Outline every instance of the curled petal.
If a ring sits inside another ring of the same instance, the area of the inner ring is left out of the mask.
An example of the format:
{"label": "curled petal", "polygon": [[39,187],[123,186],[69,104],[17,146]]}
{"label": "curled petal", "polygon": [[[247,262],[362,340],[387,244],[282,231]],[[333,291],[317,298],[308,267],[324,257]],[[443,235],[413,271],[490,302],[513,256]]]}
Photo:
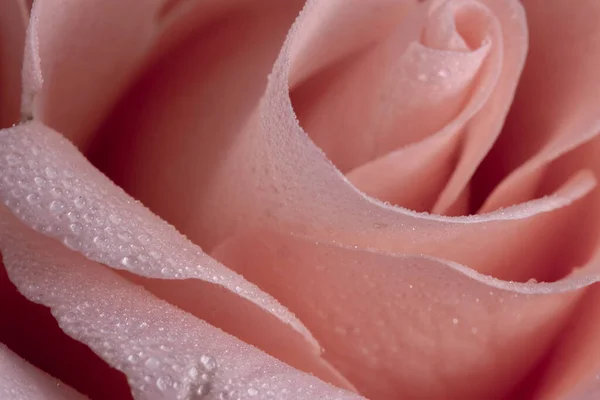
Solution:
{"label": "curled petal", "polygon": [[517,283],[502,281],[478,273],[458,264],[421,255],[396,255],[320,243],[310,239],[261,231],[247,236],[231,240],[215,250],[215,256],[257,284],[285,304],[306,323],[324,347],[326,358],[352,381],[369,398],[503,398],[523,379],[550,347],[584,293],[584,288],[600,279],[600,264],[594,261],[577,274],[557,283]]}
{"label": "curled petal", "polygon": [[[323,241],[335,242],[366,248],[374,248],[396,253],[421,253],[458,262],[482,272],[506,279],[525,280],[531,278],[554,279],[566,271],[539,271],[540,267],[551,260],[548,250],[565,237],[566,230],[575,237],[571,246],[561,247],[564,262],[555,263],[567,269],[584,262],[589,255],[589,242],[577,234],[576,217],[585,210],[580,201],[595,187],[595,179],[589,171],[582,171],[563,180],[563,186],[552,195],[516,206],[482,215],[461,217],[447,217],[418,213],[385,204],[360,192],[336,169],[299,125],[291,103],[289,85],[295,47],[300,43],[313,15],[318,15],[320,2],[309,2],[289,34],[271,75],[266,93],[259,107],[219,164],[213,178],[205,189],[198,209],[199,219],[212,233],[201,242],[209,249],[228,237],[258,227],[298,233]],[[537,237],[531,246],[526,246],[523,237]]]}
{"label": "curled petal", "polygon": [[531,31],[530,48],[525,69],[503,132],[488,158],[483,164],[474,184],[482,201],[489,194],[479,211],[484,212],[518,203],[549,192],[559,185],[564,176],[571,174],[583,165],[598,174],[600,170],[598,158],[600,123],[595,105],[600,82],[597,78],[600,30],[595,22],[600,16],[600,8],[595,1],[581,1],[576,8],[565,2],[554,0],[548,1],[528,0],[523,2]]}
{"label": "curled petal", "polygon": [[[115,185],[91,165],[71,143],[54,131],[35,122],[0,131],[0,196],[6,205],[21,221],[39,232],[59,240],[65,245],[90,259],[133,274],[153,279],[182,281],[180,285],[167,281],[154,287],[162,294],[239,337],[268,351],[297,366],[343,386],[350,386],[331,367],[320,359],[318,344],[298,319],[271,297],[243,278],[212,259],[176,231],[174,227],[161,220]],[[6,224],[6,231],[20,231],[19,223],[5,213],[0,218],[0,223]]]}
{"label": "curled petal", "polygon": [[152,61],[183,40],[192,32],[234,7],[245,4],[246,0],[207,1],[193,2],[189,1],[155,0],[142,1],[98,0],[79,2],[64,0],[48,0],[34,2],[26,45],[24,69],[24,91],[22,111],[28,118],[34,118],[61,132],[84,149],[92,144],[94,131],[116,101],[131,84],[131,79]]}

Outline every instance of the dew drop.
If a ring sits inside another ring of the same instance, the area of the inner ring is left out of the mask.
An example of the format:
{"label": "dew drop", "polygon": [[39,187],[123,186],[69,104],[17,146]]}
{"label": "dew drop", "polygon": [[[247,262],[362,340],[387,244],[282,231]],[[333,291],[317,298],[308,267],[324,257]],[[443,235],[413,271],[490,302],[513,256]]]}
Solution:
{"label": "dew drop", "polygon": [[200,360],[201,364],[207,369],[205,370],[211,371],[217,368],[217,364],[216,360],[212,357],[207,355],[201,355]]}
{"label": "dew drop", "polygon": [[40,177],[35,177],[34,180],[34,182],[36,185],[41,187],[46,185],[46,180],[44,178]]}
{"label": "dew drop", "polygon": [[80,214],[76,212],[72,211],[71,211],[66,214],[66,215],[68,219],[72,222],[78,221],[80,218]]}
{"label": "dew drop", "polygon": [[160,252],[153,250],[152,249],[149,253],[152,258],[156,260],[159,260],[161,257],[162,256]]}
{"label": "dew drop", "polygon": [[82,209],[86,205],[86,201],[84,197],[80,196],[78,196],[74,199],[74,203],[75,205],[78,209]]}
{"label": "dew drop", "polygon": [[166,390],[167,386],[167,385],[164,379],[162,378],[158,378],[156,382],[156,385],[158,389],[162,391]]}
{"label": "dew drop", "polygon": [[51,211],[56,214],[61,213],[63,210],[64,212],[65,205],[62,201],[56,200],[55,200],[51,202],[49,207],[50,211]]}
{"label": "dew drop", "polygon": [[100,236],[95,236],[93,239],[94,244],[99,248],[103,249],[104,248],[108,245],[108,240],[106,237],[102,236],[98,235]]}
{"label": "dew drop", "polygon": [[247,391],[249,396],[253,397],[258,395],[259,393],[257,389],[253,388],[249,388]]}
{"label": "dew drop", "polygon": [[45,168],[45,173],[48,178],[52,179],[57,177],[57,171],[52,167],[49,166]]}
{"label": "dew drop", "polygon": [[150,238],[149,235],[143,234],[139,236],[138,239],[140,242],[146,244],[150,242]]}
{"label": "dew drop", "polygon": [[190,396],[187,398],[190,400],[198,400],[203,398],[210,393],[211,389],[210,384],[208,383],[205,383],[201,384],[194,384],[190,385]]}
{"label": "dew drop", "polygon": [[129,242],[131,240],[131,236],[129,232],[125,231],[122,231],[118,233],[117,236],[119,239],[125,242]]}
{"label": "dew drop", "polygon": [[115,214],[111,214],[109,217],[109,219],[112,223],[116,224],[120,224],[122,221],[121,217]]}
{"label": "dew drop", "polygon": [[40,202],[41,198],[38,194],[34,193],[30,193],[26,198],[27,202],[31,204],[37,204]]}
{"label": "dew drop", "polygon": [[194,366],[190,368],[187,373],[190,378],[195,380],[198,378],[199,374],[199,373],[198,369]]}
{"label": "dew drop", "polygon": [[80,248],[81,244],[76,238],[70,237],[66,237],[63,241],[63,242],[65,245],[67,247],[72,250],[76,250]]}
{"label": "dew drop", "polygon": [[456,318],[453,318],[452,322],[455,326],[456,325],[459,323],[459,320]]}
{"label": "dew drop", "polygon": [[138,262],[134,259],[130,257],[126,256],[121,259],[121,264],[127,267],[134,267],[137,263]]}
{"label": "dew drop", "polygon": [[145,366],[148,368],[152,369],[156,369],[160,366],[160,362],[157,358],[151,357],[145,361]]}
{"label": "dew drop", "polygon": [[536,284],[539,282],[534,278],[529,279],[526,283],[532,284]]}
{"label": "dew drop", "polygon": [[62,189],[57,187],[53,187],[50,192],[51,192],[52,196],[56,198],[62,197],[63,193]]}
{"label": "dew drop", "polygon": [[83,230],[83,226],[79,223],[73,223],[69,225],[70,230],[75,234],[80,234]]}

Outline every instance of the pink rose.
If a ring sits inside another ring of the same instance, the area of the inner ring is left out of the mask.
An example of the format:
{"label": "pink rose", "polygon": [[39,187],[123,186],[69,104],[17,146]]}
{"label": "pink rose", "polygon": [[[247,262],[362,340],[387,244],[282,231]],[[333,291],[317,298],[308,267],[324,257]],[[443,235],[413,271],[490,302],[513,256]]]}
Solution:
{"label": "pink rose", "polygon": [[600,173],[600,112],[596,106],[600,85],[600,3],[595,0],[169,0],[37,0],[4,0],[0,6],[0,194],[0,246],[4,268],[0,269],[0,395],[0,399],[262,399],[593,399],[600,393],[595,374],[600,373],[599,245],[600,211],[596,178]]}

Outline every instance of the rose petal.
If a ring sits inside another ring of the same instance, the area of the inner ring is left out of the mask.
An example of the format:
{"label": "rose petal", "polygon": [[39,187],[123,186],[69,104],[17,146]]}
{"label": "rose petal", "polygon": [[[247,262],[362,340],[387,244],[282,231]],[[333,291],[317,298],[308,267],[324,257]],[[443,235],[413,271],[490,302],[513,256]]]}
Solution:
{"label": "rose petal", "polygon": [[23,56],[23,51],[25,40],[25,33],[28,17],[27,5],[25,0],[3,0],[0,5],[0,128],[4,128],[18,122],[19,118],[19,113],[21,82],[20,76]]}
{"label": "rose petal", "polygon": [[513,1],[478,0],[490,9],[500,25],[502,36],[503,52],[497,56],[501,59],[501,71],[493,93],[480,112],[469,121],[463,145],[461,157],[451,178],[432,211],[439,213],[464,214],[467,209],[458,207],[453,204],[460,199],[461,194],[486,154],[491,149],[500,133],[506,116],[509,110],[521,72],[524,66],[528,45],[528,30],[524,11],[520,2]]}
{"label": "rose petal", "polygon": [[71,388],[28,363],[9,350],[7,347],[0,343],[0,398],[15,400],[73,400],[86,399],[86,397],[80,394]]}
{"label": "rose petal", "polygon": [[[176,296],[179,304],[183,301],[194,313],[241,338],[270,352],[290,363],[343,386],[349,386],[331,367],[320,358],[318,345],[299,320],[273,299],[245,280],[208,256],[178,233],[175,229],[158,218],[116,186],[89,164],[71,143],[55,132],[37,122],[0,131],[0,196],[11,211],[22,221],[39,232],[57,239],[92,260],[103,263],[111,267],[149,278],[204,281],[201,285],[185,282],[178,287],[174,284],[156,285],[161,294]],[[10,223],[10,229],[18,230],[14,223]]]}
{"label": "rose petal", "polygon": [[554,284],[519,284],[499,281],[454,263],[422,256],[401,256],[319,243],[313,240],[262,231],[229,241],[214,252],[216,257],[256,283],[288,306],[306,323],[324,346],[326,358],[341,371],[368,397],[381,399],[402,398],[503,398],[529,371],[549,347],[583,293],[580,288],[600,279],[600,264],[592,263],[578,275]]}
{"label": "rose petal", "polygon": [[[292,72],[289,77],[293,104],[303,127],[343,173],[357,166],[348,176],[359,189],[382,200],[419,210],[431,210],[460,158],[459,139],[466,134],[475,147],[468,146],[457,176],[453,177],[450,197],[441,199],[440,207],[449,208],[441,203],[454,201],[487,151],[497,134],[514,88],[525,50],[524,45],[515,46],[513,42],[521,41],[523,28],[511,23],[507,25],[507,62],[515,62],[518,67],[502,67],[504,55],[502,32],[496,18],[489,9],[474,1],[442,2],[436,9],[431,2],[432,11],[423,34],[425,47],[409,42],[418,40],[425,16],[423,8],[416,8],[411,15],[397,21],[399,29],[385,41],[368,53],[334,65],[296,89],[294,75],[307,69],[302,63],[312,64],[315,57],[297,57],[295,48],[309,48],[318,53],[321,39],[303,31],[313,28],[327,2],[319,3],[299,33],[292,50]],[[502,23],[510,13],[519,13],[518,4],[511,4],[498,10]],[[380,159],[369,160],[409,143],[414,143]],[[382,13],[386,7],[371,1],[369,7]],[[478,75],[480,66],[489,49],[493,42],[491,55]],[[344,40],[353,41],[352,35],[330,47],[345,47]],[[494,107],[480,112],[490,97]],[[471,54],[459,31],[476,51]],[[471,82],[476,79],[477,90],[471,95]],[[423,142],[417,142],[439,129],[437,133]],[[387,172],[385,179],[380,178],[383,170]],[[307,37],[316,43],[305,43]]]}
{"label": "rose petal", "polygon": [[306,374],[299,372],[159,299],[111,271],[26,228],[7,231],[6,217],[3,221],[0,237],[0,245],[9,276],[22,293],[32,301],[43,304],[50,308],[65,333],[86,344],[107,362],[127,375],[134,397],[140,399],[157,399],[161,398],[186,399],[206,395],[245,399],[250,398],[331,399],[335,398],[354,399],[360,398],[329,386]]}
{"label": "rose petal", "polygon": [[[178,54],[157,65],[155,70],[143,79],[103,131],[115,134],[93,157],[109,175],[207,250],[228,236],[264,223],[273,223],[283,230],[310,232],[322,240],[335,240],[355,245],[375,247],[395,252],[426,252],[435,256],[450,259],[507,279],[554,279],[566,271],[535,272],[553,256],[546,250],[568,233],[574,237],[572,246],[564,246],[560,256],[565,261],[558,269],[584,262],[588,254],[588,242],[579,239],[573,215],[583,211],[580,205],[557,211],[583,196],[591,187],[590,177],[576,178],[557,196],[479,217],[452,219],[417,214],[384,205],[357,192],[324,157],[296,123],[286,85],[295,64],[287,63],[287,57],[306,57],[303,35],[313,35],[314,19],[333,21],[332,11],[341,5],[319,1],[305,11],[292,31],[278,61],[263,103],[242,133],[236,136],[262,86],[259,78],[264,74],[276,45],[275,37],[285,28],[284,21],[294,16],[289,9],[272,8],[273,17],[262,19],[250,10],[232,21],[232,26],[224,24],[198,44],[183,46]],[[213,53],[224,48],[223,64],[202,64],[205,53]],[[525,249],[525,240],[517,240],[517,234],[540,238],[533,247]],[[309,72],[324,67],[318,63],[306,63]],[[231,37],[241,39],[241,47],[231,45]],[[515,259],[522,261],[517,268],[507,268]],[[230,83],[243,88],[223,91]],[[377,21],[373,15],[365,12],[368,22]],[[177,207],[173,205],[172,196],[178,196]],[[300,76],[307,73],[297,69],[293,72]],[[348,10],[345,16],[359,18]],[[405,13],[400,6],[393,13]],[[248,65],[241,74],[239,65]],[[191,101],[171,101],[180,97]]]}
{"label": "rose petal", "polygon": [[[584,197],[595,185],[593,176],[588,173],[570,177],[554,195],[508,209],[479,216],[452,218],[415,213],[401,208],[388,206],[357,191],[324,156],[299,126],[292,109],[287,84],[290,67],[290,55],[298,36],[318,3],[310,2],[292,30],[276,64],[264,98],[259,108],[217,167],[209,183],[196,198],[195,229],[187,232],[208,250],[227,237],[262,226],[289,232],[298,232],[322,241],[330,241],[400,253],[423,253],[461,263],[482,272],[506,279],[525,280],[534,277],[541,279],[555,279],[565,274],[569,268],[585,262],[589,255],[589,241],[579,235],[578,215],[585,211],[577,199]],[[558,247],[567,235],[573,235],[573,241]],[[541,271],[550,261],[558,269]],[[550,257],[549,248],[558,250]],[[525,240],[534,236],[536,241]]]}
{"label": "rose petal", "polygon": [[547,367],[544,371],[543,377],[535,393],[535,399],[554,399],[563,398],[573,400],[577,399],[594,398],[585,396],[582,392],[592,390],[596,391],[600,388],[597,382],[597,375],[600,370],[600,361],[597,356],[600,346],[598,321],[600,317],[600,313],[597,306],[600,298],[600,289],[597,285],[588,290],[585,296],[581,299],[579,307],[573,313],[572,317],[565,325],[563,334],[551,354]]}
{"label": "rose petal", "polygon": [[[445,44],[440,50],[429,43],[422,44],[418,42],[426,15],[424,7],[419,7],[397,23],[397,28],[389,37],[373,48],[339,64],[331,66],[298,87],[291,86],[291,95],[295,110],[301,124],[316,144],[324,150],[328,157],[344,173],[401,146],[418,141],[441,128],[459,112],[471,92],[470,88],[489,50],[489,45],[479,46],[471,52],[464,46],[454,51]],[[294,60],[294,71],[304,71],[306,59]],[[301,43],[299,47],[315,48],[314,43]],[[373,9],[384,9],[376,2],[370,2]],[[441,7],[447,15],[453,11],[449,7]],[[445,29],[438,26],[435,20],[429,22],[437,29]],[[290,83],[297,80],[294,75],[289,75]],[[454,24],[454,20],[450,18],[449,24]]]}
{"label": "rose petal", "polygon": [[[481,168],[475,183],[481,201],[487,193],[492,192],[481,208],[481,212],[521,202],[552,190],[562,178],[584,165],[598,173],[600,169],[597,160],[598,141],[590,142],[600,131],[600,123],[595,105],[600,84],[597,75],[600,30],[595,22],[600,16],[600,5],[594,1],[582,1],[574,8],[568,2],[527,0],[523,2],[531,31],[530,49],[525,70],[503,132],[493,150]],[[561,156],[566,159],[550,171],[547,167]],[[571,157],[562,156],[579,146],[583,148]]]}
{"label": "rose petal", "polygon": [[[130,391],[125,376],[119,371],[115,370],[94,354],[88,347],[66,335],[60,328],[51,313],[46,307],[31,302],[19,293],[17,289],[8,278],[4,265],[0,263],[0,341],[29,362],[49,374],[74,388],[81,393],[93,399],[131,399]],[[64,359],[68,354],[68,360]]]}
{"label": "rose petal", "polygon": [[200,235],[212,235],[198,215],[205,187],[212,179],[214,170],[263,94],[269,73],[285,38],[286,33],[301,9],[303,1],[293,0],[252,1],[247,7],[228,14],[204,29],[197,31],[183,44],[173,49],[147,71],[119,104],[98,133],[98,141],[89,154],[90,159],[114,181],[196,242]]}
{"label": "rose petal", "polygon": [[131,83],[132,77],[154,57],[158,57],[168,48],[177,44],[192,31],[200,28],[233,7],[243,3],[247,0],[209,1],[191,1],[174,4],[168,0],[133,1],[129,0],[98,0],[79,2],[64,0],[36,1],[32,11],[32,22],[29,29],[24,70],[24,86],[23,112],[58,130],[82,147],[87,147],[91,142],[94,131],[118,98]]}

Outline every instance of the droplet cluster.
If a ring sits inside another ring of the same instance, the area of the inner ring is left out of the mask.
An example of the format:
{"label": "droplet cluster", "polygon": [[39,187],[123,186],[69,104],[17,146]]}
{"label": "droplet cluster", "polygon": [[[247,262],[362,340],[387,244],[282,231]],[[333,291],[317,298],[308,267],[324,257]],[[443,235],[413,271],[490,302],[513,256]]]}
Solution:
{"label": "droplet cluster", "polygon": [[36,231],[59,240],[67,247],[82,254],[90,259],[118,269],[124,269],[146,277],[180,279],[197,278],[223,286],[256,304],[281,319],[309,338],[309,333],[297,319],[275,300],[241,277],[209,257],[171,226],[154,215],[140,203],[129,196],[93,167],[70,142],[55,132],[40,125],[31,124],[25,127],[21,126],[18,133],[10,129],[4,130],[0,135],[0,196],[3,202],[18,218]]}
{"label": "droplet cluster", "polygon": [[88,346],[112,366],[126,374],[134,399],[198,400],[203,399],[233,400],[238,399],[358,399],[359,397],[329,386],[313,377],[295,370],[254,348],[157,298],[108,269],[71,252],[50,239],[39,235],[26,242],[14,237],[5,238],[0,243],[7,271],[11,280],[25,296],[31,300],[49,307],[65,333]]}

